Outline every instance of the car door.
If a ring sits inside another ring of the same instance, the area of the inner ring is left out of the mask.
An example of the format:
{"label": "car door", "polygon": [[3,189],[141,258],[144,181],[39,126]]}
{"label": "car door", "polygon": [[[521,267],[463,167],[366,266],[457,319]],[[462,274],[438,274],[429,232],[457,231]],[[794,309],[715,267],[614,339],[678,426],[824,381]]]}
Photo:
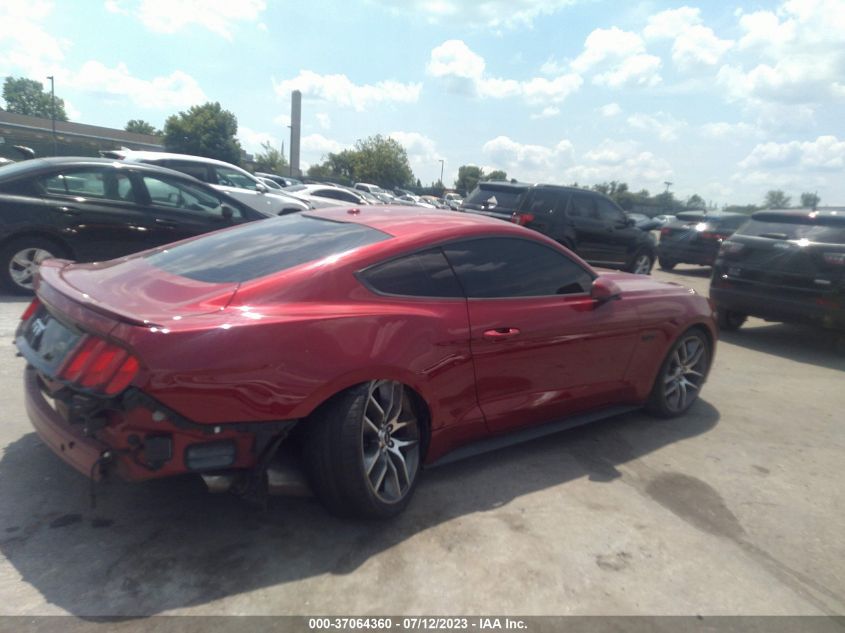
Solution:
{"label": "car door", "polygon": [[154,245],[154,228],[149,217],[136,200],[137,193],[128,168],[103,165],[97,166],[70,167],[49,172],[39,177],[37,184],[44,193],[43,201],[50,210],[53,221],[60,231],[74,247],[76,257],[81,261],[101,261],[139,251]]}
{"label": "car door", "polygon": [[[155,229],[155,238],[158,245],[172,242],[256,219],[261,216],[253,211],[233,204],[205,186],[174,176],[140,172],[137,175],[139,187],[143,192],[150,217]],[[225,209],[232,210],[231,218]]]}
{"label": "car door", "polygon": [[619,267],[625,266],[628,261],[633,254],[632,249],[642,237],[642,231],[635,226],[629,226],[625,213],[610,200],[596,195],[596,204],[599,217],[604,229],[603,262]]}
{"label": "car door", "polygon": [[525,238],[509,237],[489,237],[446,244],[444,250],[467,295],[471,346],[475,369],[478,400],[491,432],[502,432],[559,418],[588,409],[616,404],[630,397],[624,378],[626,369],[637,341],[638,319],[635,306],[624,299],[599,304],[589,296],[593,274],[552,246]]}
{"label": "car door", "polygon": [[576,193],[572,195],[567,217],[571,227],[575,242],[574,246],[577,253],[588,262],[600,264],[607,262],[609,256],[606,244],[606,227],[600,218],[597,203],[597,198],[587,193]]}

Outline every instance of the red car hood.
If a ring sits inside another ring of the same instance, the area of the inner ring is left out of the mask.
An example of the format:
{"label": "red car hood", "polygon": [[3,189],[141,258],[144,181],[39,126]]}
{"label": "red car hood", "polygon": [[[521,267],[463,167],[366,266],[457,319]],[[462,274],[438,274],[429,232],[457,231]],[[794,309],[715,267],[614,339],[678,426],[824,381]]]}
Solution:
{"label": "red car hood", "polygon": [[64,295],[95,310],[117,317],[121,320],[141,324],[160,324],[185,317],[220,311],[227,306],[239,286],[236,282],[213,284],[171,274],[150,265],[145,258],[132,257],[128,259],[88,264],[72,264],[64,260],[51,259],[44,262],[40,267],[41,285],[47,285]]}

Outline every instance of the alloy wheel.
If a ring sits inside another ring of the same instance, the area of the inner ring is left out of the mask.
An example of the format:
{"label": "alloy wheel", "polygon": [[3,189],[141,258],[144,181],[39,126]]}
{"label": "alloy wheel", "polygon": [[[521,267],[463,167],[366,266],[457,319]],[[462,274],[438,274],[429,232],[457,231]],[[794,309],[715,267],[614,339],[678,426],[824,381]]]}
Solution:
{"label": "alloy wheel", "polygon": [[664,397],[668,408],[673,412],[681,412],[688,408],[697,396],[705,377],[709,358],[707,342],[699,335],[690,335],[685,337],[676,347],[671,357],[664,379]]}
{"label": "alloy wheel", "polygon": [[639,274],[646,275],[650,273],[652,263],[651,258],[646,254],[641,254],[635,259],[632,272],[635,274]]}
{"label": "alloy wheel", "polygon": [[53,254],[44,249],[33,247],[19,250],[9,261],[9,274],[14,283],[23,288],[31,290],[33,286],[34,275],[40,263],[46,259],[53,257]]}
{"label": "alloy wheel", "polygon": [[362,423],[361,448],[364,471],[371,491],[383,502],[395,503],[403,499],[412,487],[418,471],[419,463],[420,427],[417,416],[404,386],[397,381],[379,380],[370,382]]}

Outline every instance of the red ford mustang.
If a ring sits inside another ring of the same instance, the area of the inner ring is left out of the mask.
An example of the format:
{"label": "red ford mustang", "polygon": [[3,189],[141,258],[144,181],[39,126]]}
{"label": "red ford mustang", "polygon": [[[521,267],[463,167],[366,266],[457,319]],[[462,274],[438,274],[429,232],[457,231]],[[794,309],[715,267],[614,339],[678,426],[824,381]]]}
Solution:
{"label": "red ford mustang", "polygon": [[664,417],[682,414],[693,404],[708,374],[716,337],[711,305],[691,289],[625,273],[597,272],[560,245],[536,232],[483,216],[411,208],[368,207],[316,211],[248,224],[109,262],[82,265],[51,259],[42,264],[36,299],[23,316],[15,342],[28,363],[25,379],[27,409],[38,434],[61,458],[96,480],[110,473],[131,481],[193,472],[243,492],[261,489],[279,454],[300,460],[313,492],[331,510],[341,515],[391,517],[406,507],[423,465],[502,444],[504,437],[534,436],[643,406]]}

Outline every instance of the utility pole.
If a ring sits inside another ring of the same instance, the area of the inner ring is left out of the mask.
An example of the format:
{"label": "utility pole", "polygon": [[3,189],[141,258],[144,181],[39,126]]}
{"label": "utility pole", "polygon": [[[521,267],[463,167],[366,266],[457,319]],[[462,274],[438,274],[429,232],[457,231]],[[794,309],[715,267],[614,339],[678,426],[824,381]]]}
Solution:
{"label": "utility pole", "polygon": [[445,186],[443,182],[444,168],[444,159],[438,159],[441,164],[440,184],[445,190]]}
{"label": "utility pole", "polygon": [[57,154],[56,121],[55,110],[55,101],[54,80],[54,76],[50,76],[46,77],[50,80],[51,86],[51,116],[52,128],[53,150],[53,155],[56,156]]}

